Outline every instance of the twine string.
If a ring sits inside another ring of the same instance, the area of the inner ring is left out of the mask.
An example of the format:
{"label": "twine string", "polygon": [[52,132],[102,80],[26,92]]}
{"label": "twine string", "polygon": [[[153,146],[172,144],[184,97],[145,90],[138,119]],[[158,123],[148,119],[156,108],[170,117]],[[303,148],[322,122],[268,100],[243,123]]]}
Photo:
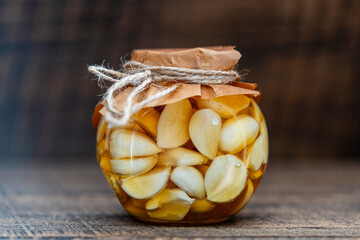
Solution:
{"label": "twine string", "polygon": [[[94,65],[88,67],[89,72],[90,72],[96,76],[99,82],[105,80],[111,82],[112,84],[107,90],[104,95],[105,106],[107,110],[105,116],[106,121],[113,123],[115,125],[122,125],[126,124],[132,115],[148,104],[176,90],[181,83],[211,85],[220,84],[226,84],[230,82],[239,80],[240,76],[238,72],[234,71],[227,71],[207,70],[180,68],[176,67],[156,66],[150,66],[134,61],[130,61],[123,64],[123,71],[117,71],[100,66]],[[154,83],[158,83],[161,82],[174,82],[171,86],[159,91],[155,94],[146,98],[138,103],[133,104],[134,98]],[[124,90],[128,86],[133,86],[134,88],[127,98],[123,108],[120,110],[116,103],[114,96]]]}

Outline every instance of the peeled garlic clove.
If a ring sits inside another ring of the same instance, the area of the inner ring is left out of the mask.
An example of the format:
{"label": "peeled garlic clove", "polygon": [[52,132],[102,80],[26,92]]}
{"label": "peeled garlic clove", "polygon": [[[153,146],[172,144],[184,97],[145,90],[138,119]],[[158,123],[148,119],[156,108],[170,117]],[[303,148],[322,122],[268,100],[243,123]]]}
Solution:
{"label": "peeled garlic clove", "polygon": [[153,108],[143,108],[133,115],[133,117],[138,124],[152,137],[156,138],[157,136],[157,132],[158,122],[160,115],[160,113]]}
{"label": "peeled garlic clove", "polygon": [[190,195],[199,199],[203,199],[205,196],[204,180],[202,175],[198,170],[193,167],[187,166],[179,166],[174,169],[171,174],[170,180],[180,188]]}
{"label": "peeled garlic clove", "polygon": [[144,156],[153,155],[162,151],[157,146],[155,142],[149,137],[141,133],[129,130],[123,129],[117,129],[112,131],[110,135],[110,140],[109,149],[110,153],[113,158],[122,158],[129,157]]}
{"label": "peeled garlic clove", "polygon": [[249,106],[250,102],[250,98],[249,98],[244,95],[228,95],[230,96],[225,96],[219,97],[212,99],[201,99],[197,101],[197,106],[201,109],[208,108],[213,110],[219,114],[222,118],[228,118],[238,113]]}
{"label": "peeled garlic clove", "polygon": [[258,134],[259,130],[259,123],[253,118],[247,115],[243,114],[238,116],[233,117],[225,121],[221,130],[220,141],[219,146],[220,150],[229,153],[233,154],[239,152],[246,146],[255,140]]}
{"label": "peeled garlic clove", "polygon": [[99,121],[97,129],[97,143],[99,143],[102,139],[103,141],[103,139],[106,134],[107,130],[107,124],[103,116],[102,116]]}
{"label": "peeled garlic clove", "polygon": [[195,151],[180,147],[176,148],[170,149],[167,149],[159,154],[159,159],[158,164],[161,165],[173,166],[190,165],[198,165],[205,164],[208,160],[208,158],[201,154]]}
{"label": "peeled garlic clove", "polygon": [[241,193],[245,186],[247,177],[247,170],[245,165],[240,159],[233,155],[228,154],[216,157],[210,166],[205,175],[205,187],[207,195],[207,199],[213,202],[227,202],[233,199]]}
{"label": "peeled garlic clove", "polygon": [[166,105],[160,116],[158,124],[158,132],[157,143],[159,147],[164,148],[173,148],[181,146],[189,140],[189,123],[192,113],[192,107],[188,99],[184,99],[184,100]]}
{"label": "peeled garlic clove", "polygon": [[263,119],[263,115],[259,107],[256,102],[252,99],[251,100],[252,109],[251,112],[256,121],[261,122]]}
{"label": "peeled garlic clove", "polygon": [[109,171],[112,171],[112,168],[109,161],[109,157],[105,155],[103,155],[100,160],[100,165],[103,170],[111,172]]}
{"label": "peeled garlic clove", "polygon": [[230,215],[232,215],[238,212],[248,203],[254,192],[254,188],[253,183],[249,178],[247,181],[247,186],[245,194],[241,202],[235,210],[230,213]]}
{"label": "peeled garlic clove", "polygon": [[132,198],[130,198],[123,206],[126,211],[131,215],[139,219],[143,219],[144,220],[148,218],[148,217],[144,209],[145,203],[145,202],[149,200],[139,200]]}
{"label": "peeled garlic clove", "polygon": [[168,221],[179,221],[183,219],[189,211],[191,205],[194,201],[194,199],[190,198],[185,192],[179,189],[166,189],[158,195],[148,201],[145,205],[145,207],[149,216],[154,219]]}
{"label": "peeled garlic clove", "polygon": [[129,195],[134,198],[139,199],[144,199],[152,197],[159,193],[165,187],[167,182],[169,178],[171,167],[167,167],[163,168],[158,168],[151,171],[145,174],[137,176],[129,177],[122,180],[121,188]]}
{"label": "peeled garlic clove", "polygon": [[253,171],[257,171],[261,166],[265,159],[264,146],[264,136],[261,134],[246,150],[246,156],[245,161],[246,165],[249,169]]}
{"label": "peeled garlic clove", "polygon": [[213,159],[216,155],[218,148],[218,144],[221,128],[222,122],[221,117],[217,113],[210,109],[201,109],[194,113],[190,121],[189,127],[190,137],[197,150],[208,158]]}
{"label": "peeled garlic clove", "polygon": [[126,205],[124,205],[124,209],[132,216],[133,216],[138,219],[143,220],[147,219],[148,217],[145,211],[144,210],[144,209],[139,208],[130,204]]}
{"label": "peeled garlic clove", "polygon": [[268,162],[269,148],[268,133],[265,120],[262,120],[261,124],[260,122],[260,132],[264,137],[264,163],[266,164]]}
{"label": "peeled garlic clove", "polygon": [[156,165],[158,159],[156,154],[151,156],[143,157],[131,158],[115,159],[111,159],[110,162],[112,168],[115,173],[123,175],[137,175],[142,174],[149,171],[150,170]]}
{"label": "peeled garlic clove", "polygon": [[203,212],[207,212],[212,210],[215,206],[215,205],[205,199],[195,199],[195,200],[191,206],[190,211],[193,212],[199,212],[199,213]]}

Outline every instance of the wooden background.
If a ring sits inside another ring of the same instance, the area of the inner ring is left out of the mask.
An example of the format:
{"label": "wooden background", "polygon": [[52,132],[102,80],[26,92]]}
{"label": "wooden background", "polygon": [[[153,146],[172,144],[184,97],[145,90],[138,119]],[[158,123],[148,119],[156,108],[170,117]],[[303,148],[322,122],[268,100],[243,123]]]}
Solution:
{"label": "wooden background", "polygon": [[359,98],[360,84],[360,0],[307,0],[303,1],[281,0],[262,1],[214,0],[201,1],[187,0],[179,1],[151,0],[95,1],[73,0],[64,1],[50,0],[32,0],[24,1],[0,0],[0,156],[45,156],[49,155],[72,156],[94,154],[94,134],[90,120],[93,108],[99,99],[100,90],[87,73],[87,64],[103,64],[116,68],[133,48],[188,47],[234,44],[243,55],[238,69],[251,69],[248,81],[257,82],[263,93],[261,104],[269,126],[271,155],[287,158],[302,156],[360,156],[360,102]]}

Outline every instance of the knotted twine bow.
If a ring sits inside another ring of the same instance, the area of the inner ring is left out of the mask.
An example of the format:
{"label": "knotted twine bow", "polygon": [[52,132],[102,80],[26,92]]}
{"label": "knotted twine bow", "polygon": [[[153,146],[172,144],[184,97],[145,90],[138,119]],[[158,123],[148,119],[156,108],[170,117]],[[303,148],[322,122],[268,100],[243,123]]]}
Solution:
{"label": "knotted twine bow", "polygon": [[[103,97],[107,111],[105,115],[105,120],[112,123],[115,125],[123,125],[127,123],[131,116],[142,108],[147,104],[160,98],[174,91],[179,87],[179,83],[198,84],[208,85],[225,84],[230,82],[239,80],[241,75],[236,71],[228,71],[206,70],[173,67],[159,66],[150,66],[134,61],[129,61],[123,64],[123,71],[117,71],[106,68],[102,66],[93,65],[88,67],[88,70],[97,77],[99,81],[105,80],[113,83],[107,90]],[[160,82],[175,82],[172,86],[168,87],[164,90],[159,91],[155,94],[137,103],[133,104],[134,98],[140,93],[149,87],[153,83],[158,83]],[[123,109],[120,111],[114,99],[114,92],[120,92],[128,86],[134,86],[134,88],[127,98]]]}

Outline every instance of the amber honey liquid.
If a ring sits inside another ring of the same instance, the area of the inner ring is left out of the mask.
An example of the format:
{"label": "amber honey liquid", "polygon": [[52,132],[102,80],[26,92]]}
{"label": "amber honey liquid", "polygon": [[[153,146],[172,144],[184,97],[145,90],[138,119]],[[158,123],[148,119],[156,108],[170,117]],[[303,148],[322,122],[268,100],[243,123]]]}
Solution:
{"label": "amber honey liquid", "polygon": [[[251,169],[248,165],[244,160],[251,149],[248,147],[256,141],[254,140],[240,151],[234,155],[245,162],[247,166],[246,173],[246,184],[237,196],[225,202],[219,202],[208,200],[206,195],[202,200],[188,194],[194,201],[184,217],[180,220],[162,219],[153,218],[148,214],[153,210],[147,210],[146,205],[149,200],[161,194],[160,192],[148,198],[142,199],[138,199],[131,196],[123,189],[122,185],[123,181],[130,177],[136,178],[137,176],[122,175],[113,171],[112,166],[110,161],[113,157],[109,148],[110,135],[114,129],[121,129],[121,127],[109,128],[104,123],[106,131],[103,135],[102,139],[98,141],[97,151],[99,163],[106,178],[123,207],[129,214],[142,221],[158,223],[181,223],[202,224],[220,222],[227,219],[245,207],[245,206],[257,189],[264,173],[266,169],[266,161],[262,162],[260,167],[255,171]],[[260,125],[257,136],[264,135],[267,141],[267,134],[266,127],[262,114],[254,102],[237,114],[246,114],[254,118]],[[198,165],[190,165],[201,173],[204,178],[209,168],[213,162],[213,159],[209,159],[206,163]],[[184,144],[181,147],[195,151],[198,149],[190,139]],[[163,189],[180,189],[175,183],[168,179]],[[139,132],[149,133],[137,125],[132,131]],[[192,100],[193,113],[198,110],[194,100]],[[164,107],[160,107],[155,110],[160,114]],[[218,150],[216,156],[227,154]],[[264,146],[264,150],[267,159],[267,143]],[[167,209],[162,210],[167,214],[171,215],[171,213],[166,213]],[[157,163],[152,169],[159,167]],[[156,138],[152,136],[151,138],[156,142]],[[172,171],[176,166],[171,165]],[[226,120],[222,117],[222,121]],[[172,211],[169,207],[168,211]]]}
{"label": "amber honey liquid", "polygon": [[[227,219],[245,207],[246,203],[240,208],[239,207],[244,201],[245,195],[247,191],[248,186],[246,186],[239,196],[229,202],[225,203],[212,203],[213,207],[211,210],[203,212],[194,212],[190,210],[186,216],[182,221],[175,221],[172,223],[210,224],[211,223],[221,222]],[[131,197],[124,192],[121,188],[117,181],[119,181],[120,177],[113,173],[103,170],[103,172],[117,197],[120,202],[124,208],[129,214],[142,221],[158,223],[169,223],[169,221],[161,221],[152,219],[148,216],[146,212],[145,205],[147,199],[136,199]],[[266,168],[266,164],[263,164],[258,173],[260,176],[253,180],[252,181],[254,185],[254,190],[253,194],[255,193],[261,180]],[[175,186],[170,180],[165,188],[176,188],[176,184]],[[250,181],[251,179],[249,176],[248,178]]]}

